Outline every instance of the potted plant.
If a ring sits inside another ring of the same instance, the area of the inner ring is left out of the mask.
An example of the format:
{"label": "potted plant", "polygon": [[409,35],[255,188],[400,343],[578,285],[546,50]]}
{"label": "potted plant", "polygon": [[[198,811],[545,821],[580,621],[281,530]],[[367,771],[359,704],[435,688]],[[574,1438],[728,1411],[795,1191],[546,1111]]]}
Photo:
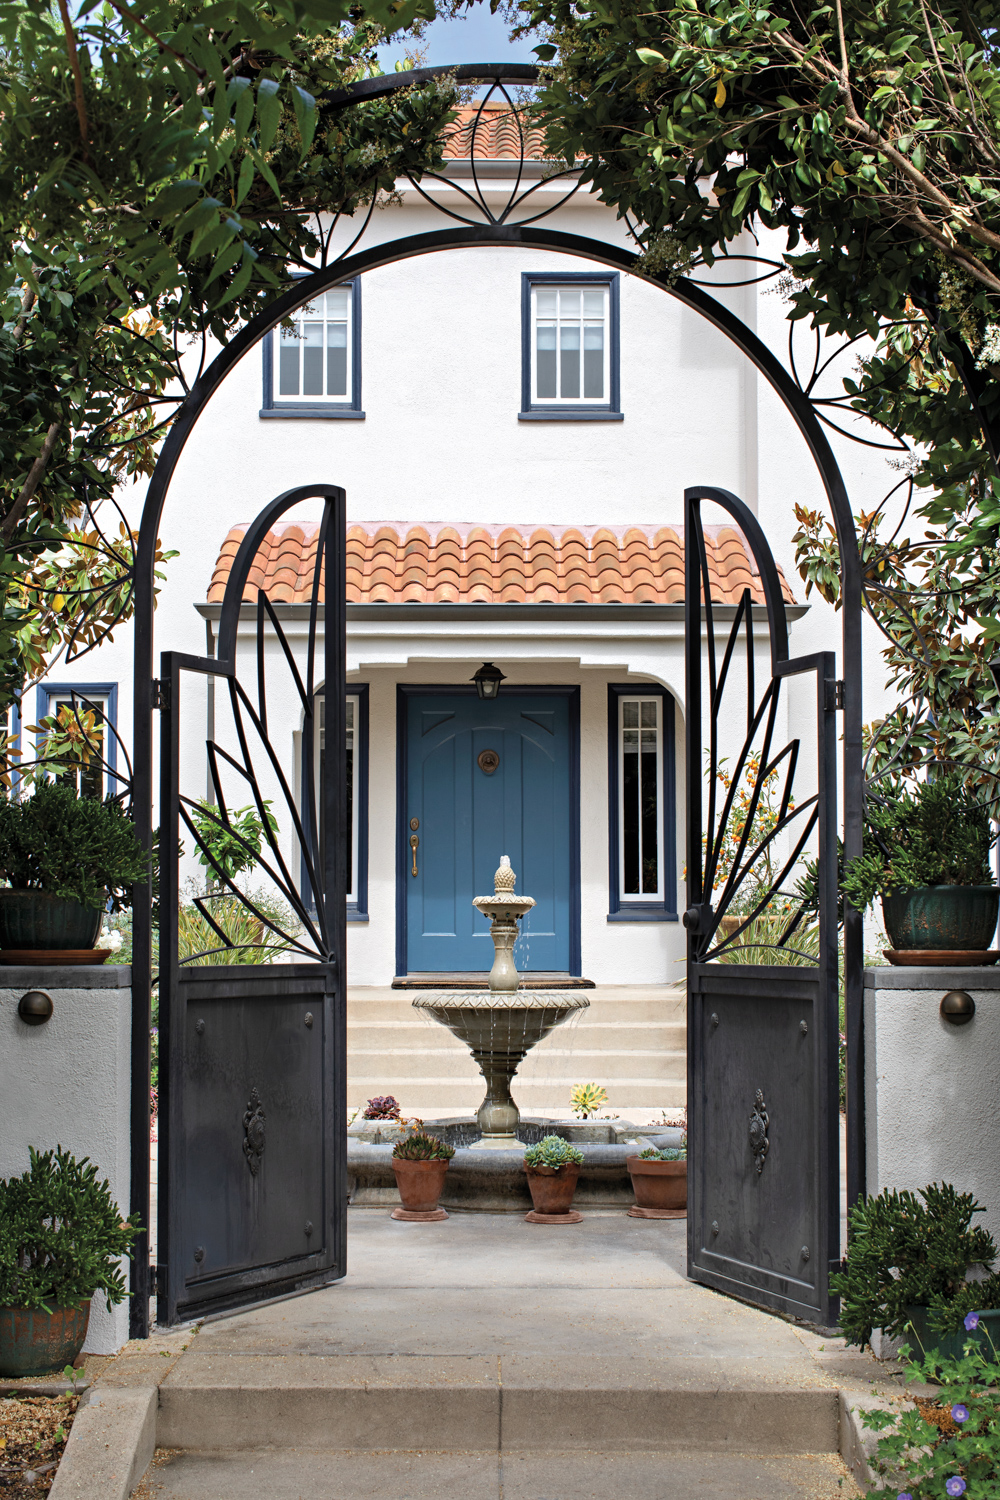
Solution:
{"label": "potted plant", "polygon": [[455,1148],[433,1136],[418,1131],[398,1141],[393,1147],[392,1163],[402,1206],[393,1210],[391,1217],[398,1220],[425,1222],[442,1220],[448,1218],[447,1212],[438,1206],[449,1162],[455,1153]]}
{"label": "potted plant", "polygon": [[878,799],[868,799],[862,855],[846,864],[842,889],[855,908],[864,910],[880,896],[885,927],[892,946],[887,955],[894,964],[965,964],[985,961],[997,922],[1000,896],[989,861],[994,838],[989,801],[981,790],[964,784],[956,771],[919,782],[912,794],[898,782]]}
{"label": "potted plant", "polygon": [[973,1214],[983,1211],[971,1193],[959,1194],[951,1184],[932,1184],[915,1193],[888,1191],[856,1203],[850,1212],[851,1232],[844,1269],[830,1278],[831,1290],[841,1298],[840,1328],[848,1343],[864,1347],[876,1328],[889,1338],[907,1338],[925,1352],[933,1346],[941,1357],[960,1357],[963,1345],[982,1320],[983,1330],[1000,1317],[986,1311],[1000,1308],[1000,1275],[990,1274],[981,1280],[969,1281],[967,1272],[975,1266],[991,1272],[998,1253],[996,1244],[985,1228],[970,1226]]}
{"label": "potted plant", "polygon": [[78,797],[73,788],[43,781],[23,801],[0,800],[0,878],[9,883],[0,895],[0,963],[52,963],[103,962],[111,950],[93,949],[108,902],[116,912],[130,904],[131,885],[148,877],[148,863],[133,826],[116,801]]}
{"label": "potted plant", "polygon": [[628,1216],[647,1219],[686,1218],[687,1176],[687,1138],[685,1133],[680,1147],[658,1149],[651,1146],[638,1154],[626,1158],[626,1165],[631,1177],[636,1204],[628,1210]]}
{"label": "potted plant", "polygon": [[0,1375],[17,1377],[61,1370],[77,1358],[86,1336],[91,1298],[103,1291],[109,1308],[125,1299],[126,1287],[119,1259],[128,1253],[137,1228],[130,1222],[122,1222],[107,1181],[98,1181],[97,1168],[86,1158],[78,1160],[58,1146],[54,1152],[30,1152],[30,1168],[20,1176],[0,1181]]}
{"label": "potted plant", "polygon": [[584,1155],[582,1151],[559,1135],[548,1135],[525,1151],[524,1162],[533,1208],[525,1217],[527,1222],[547,1224],[568,1224],[581,1222],[583,1216],[571,1207]]}

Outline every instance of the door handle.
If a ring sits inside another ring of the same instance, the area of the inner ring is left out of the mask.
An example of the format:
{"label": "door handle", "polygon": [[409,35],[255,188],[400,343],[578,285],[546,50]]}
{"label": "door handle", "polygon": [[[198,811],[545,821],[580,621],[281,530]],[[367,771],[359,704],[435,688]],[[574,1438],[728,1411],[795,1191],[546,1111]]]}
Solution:
{"label": "door handle", "polygon": [[412,863],[411,876],[416,877],[418,873],[417,858],[417,848],[419,844],[419,839],[418,834],[414,833],[410,835],[409,841],[412,853]]}

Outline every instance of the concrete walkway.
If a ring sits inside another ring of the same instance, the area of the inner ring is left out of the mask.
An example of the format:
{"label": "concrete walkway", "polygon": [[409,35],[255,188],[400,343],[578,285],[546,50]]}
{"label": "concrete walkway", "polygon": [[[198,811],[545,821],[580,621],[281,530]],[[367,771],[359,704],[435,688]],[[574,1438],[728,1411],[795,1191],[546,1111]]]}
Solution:
{"label": "concrete walkway", "polygon": [[[234,1500],[244,1496],[320,1500],[480,1500],[670,1500],[695,1493],[713,1500],[825,1500],[857,1494],[839,1456],[840,1390],[868,1391],[884,1374],[867,1355],[689,1283],[684,1277],[685,1221],[637,1221],[618,1213],[591,1213],[575,1227],[530,1226],[513,1215],[456,1214],[439,1224],[397,1224],[382,1210],[350,1210],[350,1271],[343,1283],[271,1306],[206,1323],[195,1333],[169,1335],[159,1372],[158,1457],[147,1478],[148,1494],[166,1500]],[[127,1384],[129,1359],[121,1358],[104,1378]],[[158,1352],[133,1348],[148,1371]]]}

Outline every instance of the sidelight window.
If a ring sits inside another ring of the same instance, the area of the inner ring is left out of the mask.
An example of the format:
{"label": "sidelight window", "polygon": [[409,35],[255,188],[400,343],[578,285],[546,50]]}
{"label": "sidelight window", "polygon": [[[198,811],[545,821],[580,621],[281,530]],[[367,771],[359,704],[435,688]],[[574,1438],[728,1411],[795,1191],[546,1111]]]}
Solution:
{"label": "sidelight window", "polygon": [[[345,768],[347,897],[348,919],[367,919],[367,685],[360,686],[345,699]],[[325,848],[324,802],[321,792],[326,773],[326,728],[325,697],[320,693],[316,701],[314,760],[317,804],[321,849]],[[322,853],[317,874],[322,868]]]}
{"label": "sidelight window", "polygon": [[56,778],[57,782],[71,787],[81,796],[102,799],[121,790],[115,770],[117,742],[113,732],[116,726],[117,684],[102,683],[60,686],[46,685],[39,688],[37,710],[40,722],[47,717],[55,718],[64,710],[63,721],[87,739],[87,756],[77,765],[69,767]]}
{"label": "sidelight window", "polygon": [[611,851],[609,920],[662,920],[676,918],[676,862],[674,800],[674,724],[673,699],[659,687],[648,690],[612,686],[609,690],[610,847]]}

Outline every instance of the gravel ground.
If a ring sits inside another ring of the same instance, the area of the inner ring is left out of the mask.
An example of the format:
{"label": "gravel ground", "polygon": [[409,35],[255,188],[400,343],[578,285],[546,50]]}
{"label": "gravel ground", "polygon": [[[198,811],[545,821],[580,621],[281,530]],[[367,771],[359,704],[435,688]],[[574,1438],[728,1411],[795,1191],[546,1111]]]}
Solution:
{"label": "gravel ground", "polygon": [[49,1493],[79,1401],[79,1397],[68,1395],[56,1397],[0,1397],[0,1497],[4,1500],[32,1500]]}

